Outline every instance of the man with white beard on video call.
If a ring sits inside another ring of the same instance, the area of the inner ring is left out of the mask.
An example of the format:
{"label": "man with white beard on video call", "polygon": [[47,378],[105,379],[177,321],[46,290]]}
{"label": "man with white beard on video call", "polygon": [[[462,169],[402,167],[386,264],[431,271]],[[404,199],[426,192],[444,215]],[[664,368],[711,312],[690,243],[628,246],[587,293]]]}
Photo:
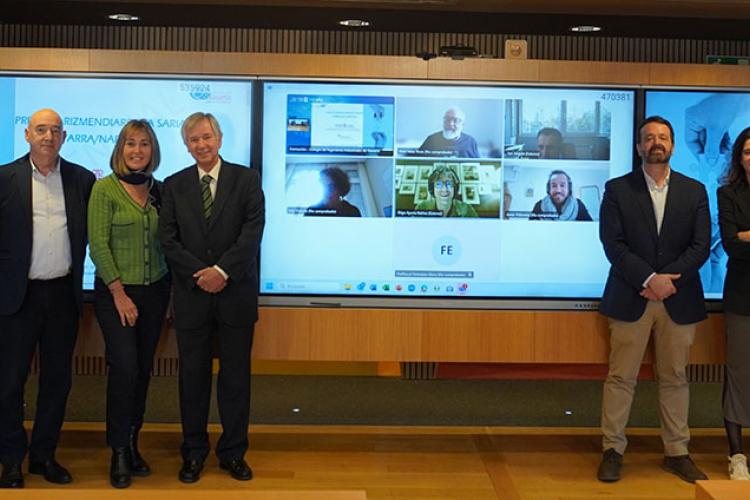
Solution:
{"label": "man with white beard on video call", "polygon": [[449,156],[463,158],[478,158],[479,154],[476,140],[470,135],[463,133],[463,129],[466,119],[465,113],[458,106],[452,106],[446,110],[443,116],[443,129],[428,136],[419,148],[419,152],[429,156]]}

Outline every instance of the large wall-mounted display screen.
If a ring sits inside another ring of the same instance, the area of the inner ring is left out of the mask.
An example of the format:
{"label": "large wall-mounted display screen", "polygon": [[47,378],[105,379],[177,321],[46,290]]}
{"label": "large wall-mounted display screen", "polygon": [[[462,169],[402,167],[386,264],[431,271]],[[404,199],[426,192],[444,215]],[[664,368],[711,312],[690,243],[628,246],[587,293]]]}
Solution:
{"label": "large wall-mounted display screen", "polygon": [[711,251],[708,260],[700,272],[706,299],[721,299],[727,258],[721,243],[718,222],[718,211],[716,193],[720,180],[730,161],[731,147],[739,132],[750,125],[750,93],[702,90],[647,90],[645,97],[646,115],[660,115],[668,119],[675,129],[674,152],[671,161],[672,168],[705,184],[708,194],[712,225]]}
{"label": "large wall-mounted display screen", "polygon": [[266,81],[263,85],[263,186],[267,201],[267,223],[261,251],[261,293],[273,296],[329,296],[523,298],[600,298],[609,266],[598,238],[598,214],[605,181],[633,169],[634,89],[514,87],[369,83]]}
{"label": "large wall-mounted display screen", "polygon": [[[180,132],[183,120],[190,114],[197,111],[214,113],[223,128],[224,137],[221,155],[228,160],[243,164],[250,163],[252,82],[245,80],[202,80],[174,77],[168,79],[53,76],[0,76],[0,165],[28,153],[29,147],[24,138],[24,130],[32,113],[42,108],[54,108],[63,118],[67,137],[60,154],[68,160],[80,164],[93,171],[98,178],[110,174],[109,159],[120,130],[129,119],[144,118],[151,122],[160,143],[162,163],[154,176],[160,180],[184,167],[194,163],[183,143]],[[83,286],[88,289],[93,289],[94,271],[93,264],[87,258]]]}

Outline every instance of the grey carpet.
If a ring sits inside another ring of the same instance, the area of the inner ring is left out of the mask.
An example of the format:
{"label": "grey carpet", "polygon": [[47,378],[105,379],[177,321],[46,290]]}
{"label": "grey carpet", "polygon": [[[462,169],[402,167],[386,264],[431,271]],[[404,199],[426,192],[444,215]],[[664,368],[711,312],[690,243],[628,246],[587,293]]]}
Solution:
{"label": "grey carpet", "polygon": [[[602,381],[431,380],[427,381],[414,381],[383,377],[339,376],[298,376],[254,375],[252,382],[252,422],[259,424],[403,425],[510,426],[568,426],[595,427],[599,425]],[[66,417],[67,421],[104,421],[106,378],[99,376],[77,376],[74,380]],[[146,421],[168,423],[179,422],[178,388],[176,377],[153,377],[150,389]],[[691,388],[690,426],[695,427],[722,427],[720,411],[721,383],[692,383]],[[638,386],[629,425],[639,427],[658,427],[656,387],[655,382],[643,381]],[[34,417],[37,377],[30,377],[26,393],[28,419]],[[210,417],[210,422],[218,422],[214,391]]]}

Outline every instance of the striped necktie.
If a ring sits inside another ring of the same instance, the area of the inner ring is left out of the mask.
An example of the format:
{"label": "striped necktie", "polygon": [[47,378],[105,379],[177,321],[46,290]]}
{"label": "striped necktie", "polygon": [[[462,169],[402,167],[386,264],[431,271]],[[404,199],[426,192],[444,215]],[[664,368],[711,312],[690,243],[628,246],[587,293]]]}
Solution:
{"label": "striped necktie", "polygon": [[213,203],[213,198],[211,192],[210,186],[213,178],[209,175],[203,175],[201,179],[201,188],[203,207],[203,211],[205,219],[209,220],[211,215]]}

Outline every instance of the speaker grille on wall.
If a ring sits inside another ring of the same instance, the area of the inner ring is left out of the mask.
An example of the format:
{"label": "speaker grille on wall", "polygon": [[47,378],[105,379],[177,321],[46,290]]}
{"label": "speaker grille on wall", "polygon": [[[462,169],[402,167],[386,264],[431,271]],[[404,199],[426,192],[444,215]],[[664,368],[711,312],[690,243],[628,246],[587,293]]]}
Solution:
{"label": "speaker grille on wall", "polygon": [[724,379],[725,365],[721,364],[696,364],[694,365],[688,365],[687,370],[687,374],[689,382],[709,382],[718,383],[723,382]]}
{"label": "speaker grille on wall", "polygon": [[438,52],[440,46],[461,45],[475,47],[480,54],[489,57],[502,57],[506,40],[526,40],[528,44],[528,57],[532,59],[609,61],[614,62],[703,63],[708,54],[724,54],[744,57],[750,55],[750,41],[662,39],[505,34],[387,32],[346,32],[342,31],[222,28],[117,26],[41,25],[0,24],[0,46],[139,50],[293,53],[387,55],[411,56],[419,52]]}
{"label": "speaker grille on wall", "polygon": [[436,378],[438,362],[401,362],[401,378],[409,380],[430,380]]}

